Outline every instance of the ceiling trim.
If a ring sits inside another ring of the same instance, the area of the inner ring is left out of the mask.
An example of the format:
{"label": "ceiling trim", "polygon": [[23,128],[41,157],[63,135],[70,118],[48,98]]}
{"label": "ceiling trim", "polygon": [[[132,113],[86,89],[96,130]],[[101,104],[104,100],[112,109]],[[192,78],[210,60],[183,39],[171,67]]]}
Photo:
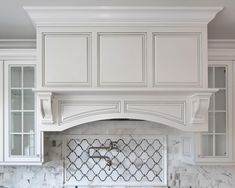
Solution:
{"label": "ceiling trim", "polygon": [[219,49],[209,49],[208,52],[208,59],[212,61],[214,60],[215,61],[220,60],[231,61],[235,61],[235,49],[221,49],[217,48]]}
{"label": "ceiling trim", "polygon": [[0,60],[22,60],[20,59],[25,60],[36,60],[36,49],[0,49]]}
{"label": "ceiling trim", "polygon": [[213,39],[209,40],[208,44],[208,48],[211,49],[235,49],[235,40],[233,39]]}
{"label": "ceiling trim", "polygon": [[36,48],[36,40],[34,39],[0,39],[0,49],[17,49],[15,48],[20,49],[32,49]]}
{"label": "ceiling trim", "polygon": [[93,25],[112,25],[119,26],[132,25],[167,26],[188,26],[201,25],[206,26],[216,15],[219,12],[224,8],[222,7],[159,7],[139,6],[133,7],[121,6],[117,7],[111,6],[91,6],[89,7],[24,7],[35,25],[38,26],[70,26]]}

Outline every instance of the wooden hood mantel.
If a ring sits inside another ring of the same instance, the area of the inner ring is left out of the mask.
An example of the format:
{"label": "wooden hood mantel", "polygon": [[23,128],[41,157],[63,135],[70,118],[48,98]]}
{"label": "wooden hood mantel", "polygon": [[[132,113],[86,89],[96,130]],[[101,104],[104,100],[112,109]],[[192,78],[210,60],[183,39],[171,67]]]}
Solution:
{"label": "wooden hood mantel", "polygon": [[38,54],[37,77],[37,86],[35,90],[37,98],[37,117],[38,129],[42,131],[59,131],[88,122],[106,119],[121,118],[141,119],[160,123],[186,131],[206,131],[208,127],[208,112],[210,97],[217,89],[208,89],[207,58],[207,25],[222,8],[218,7],[24,7],[35,24],[37,31],[37,48]]}

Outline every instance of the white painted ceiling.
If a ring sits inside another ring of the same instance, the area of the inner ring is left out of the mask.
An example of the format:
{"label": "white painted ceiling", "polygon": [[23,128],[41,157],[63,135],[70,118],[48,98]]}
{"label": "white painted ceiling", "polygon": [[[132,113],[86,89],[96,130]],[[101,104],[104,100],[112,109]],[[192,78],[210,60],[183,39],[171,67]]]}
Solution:
{"label": "white painted ceiling", "polygon": [[235,0],[0,0],[0,39],[35,39],[35,30],[31,21],[26,13],[23,8],[23,6],[142,6],[140,5],[149,6],[223,6],[224,10],[218,14],[216,18],[209,24],[209,39],[235,39]]}

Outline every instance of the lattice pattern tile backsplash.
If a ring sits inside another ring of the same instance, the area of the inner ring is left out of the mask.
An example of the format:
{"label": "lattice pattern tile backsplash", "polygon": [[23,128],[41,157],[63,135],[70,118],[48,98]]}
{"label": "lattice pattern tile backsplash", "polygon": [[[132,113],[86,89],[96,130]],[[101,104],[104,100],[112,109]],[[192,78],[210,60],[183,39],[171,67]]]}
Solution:
{"label": "lattice pattern tile backsplash", "polygon": [[123,136],[119,137],[115,136],[111,137],[106,135],[100,136],[86,136],[66,137],[65,140],[65,184],[78,185],[146,185],[166,185],[166,138],[163,136]]}

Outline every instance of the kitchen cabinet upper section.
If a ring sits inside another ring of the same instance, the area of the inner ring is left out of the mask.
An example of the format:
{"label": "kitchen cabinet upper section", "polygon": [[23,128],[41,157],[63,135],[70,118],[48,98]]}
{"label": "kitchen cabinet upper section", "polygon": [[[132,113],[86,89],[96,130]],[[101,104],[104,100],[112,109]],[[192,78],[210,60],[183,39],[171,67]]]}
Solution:
{"label": "kitchen cabinet upper section", "polygon": [[134,7],[130,8],[126,7],[60,7],[62,8],[54,7],[27,7],[26,9],[37,27],[37,44],[39,56],[38,81],[37,89],[60,88],[88,88],[92,89],[125,88],[129,87],[136,88],[148,89],[185,87],[190,88],[207,88],[207,25],[221,8],[180,7],[176,8],[164,7]]}

